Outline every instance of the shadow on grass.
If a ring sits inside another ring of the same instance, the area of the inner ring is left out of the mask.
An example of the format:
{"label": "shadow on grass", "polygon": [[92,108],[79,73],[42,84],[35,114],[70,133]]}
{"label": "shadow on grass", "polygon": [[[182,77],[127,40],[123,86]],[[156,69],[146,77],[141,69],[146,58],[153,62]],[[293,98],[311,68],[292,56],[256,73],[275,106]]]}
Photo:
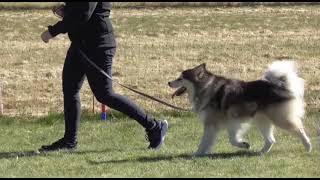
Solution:
{"label": "shadow on grass", "polygon": [[0,152],[0,159],[6,159],[15,158],[28,157],[32,157],[42,155],[42,154],[37,153],[34,151],[33,151],[29,150],[31,151],[27,151],[13,152]]}
{"label": "shadow on grass", "polygon": [[50,152],[43,153],[45,152],[40,153],[33,150],[27,150],[29,151],[5,152],[0,152],[0,159],[6,159],[17,158],[30,157],[41,156],[56,155],[63,154],[61,153],[68,154],[80,154],[97,153],[103,153],[109,150],[102,150],[96,151],[98,150],[80,151],[72,151],[74,152],[68,151]]}
{"label": "shadow on grass", "polygon": [[236,151],[238,152],[226,153],[219,153],[211,154],[199,157],[193,157],[193,156],[189,154],[169,155],[163,155],[155,157],[142,157],[134,159],[111,160],[109,161],[95,161],[89,160],[88,163],[92,165],[98,165],[108,163],[113,163],[117,164],[120,163],[139,162],[149,162],[166,161],[170,161],[176,158],[181,158],[187,160],[193,160],[201,158],[220,159],[229,159],[235,157],[245,157],[260,156],[257,152],[241,151]]}
{"label": "shadow on grass", "polygon": [[[95,154],[102,154],[108,152],[119,152],[124,151],[120,149],[116,149],[112,148],[112,149],[94,150],[83,150],[67,151],[61,150],[63,151],[49,152],[44,152],[40,153],[33,150],[20,151],[4,152],[0,152],[0,159],[7,159],[28,157],[44,156],[53,155],[58,155],[65,154],[76,155]],[[142,148],[140,149],[135,149],[138,150],[145,150]]]}

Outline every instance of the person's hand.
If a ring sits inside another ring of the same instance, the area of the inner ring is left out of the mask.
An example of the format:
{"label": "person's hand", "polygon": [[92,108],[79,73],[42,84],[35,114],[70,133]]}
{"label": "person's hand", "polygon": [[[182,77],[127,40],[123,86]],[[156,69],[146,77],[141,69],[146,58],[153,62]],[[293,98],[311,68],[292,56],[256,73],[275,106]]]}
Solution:
{"label": "person's hand", "polygon": [[64,17],[64,5],[59,5],[54,7],[53,6],[52,11],[57,17],[62,18]]}
{"label": "person's hand", "polygon": [[48,30],[44,32],[41,34],[41,39],[46,43],[48,43],[50,39],[52,39],[53,38],[49,31]]}

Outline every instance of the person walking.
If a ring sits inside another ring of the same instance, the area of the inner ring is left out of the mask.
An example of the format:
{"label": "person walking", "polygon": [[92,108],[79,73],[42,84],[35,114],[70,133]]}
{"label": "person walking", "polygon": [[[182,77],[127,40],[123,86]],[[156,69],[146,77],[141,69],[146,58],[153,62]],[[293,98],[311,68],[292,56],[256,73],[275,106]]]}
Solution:
{"label": "person walking", "polygon": [[65,60],[62,75],[62,79],[64,106],[64,110],[65,132],[62,138],[51,144],[42,146],[38,151],[42,152],[64,150],[75,150],[78,144],[77,140],[81,110],[79,93],[85,78],[87,78],[90,88],[99,102],[125,114],[136,121],[145,129],[147,139],[150,143],[148,148],[155,149],[159,149],[164,141],[168,126],[167,120],[158,120],[147,114],[139,107],[125,96],[118,94],[113,91],[112,80],[108,78],[98,71],[91,65],[85,61],[84,57],[80,55],[80,50],[86,54],[88,58],[105,71],[111,78],[112,72],[112,66],[117,47],[112,24],[110,18],[111,6],[111,2],[65,2],[65,5],[56,12],[62,19],[55,24],[48,26],[47,30],[41,34],[41,39],[46,43],[56,36],[60,34],[68,33],[71,44],[68,50]]}

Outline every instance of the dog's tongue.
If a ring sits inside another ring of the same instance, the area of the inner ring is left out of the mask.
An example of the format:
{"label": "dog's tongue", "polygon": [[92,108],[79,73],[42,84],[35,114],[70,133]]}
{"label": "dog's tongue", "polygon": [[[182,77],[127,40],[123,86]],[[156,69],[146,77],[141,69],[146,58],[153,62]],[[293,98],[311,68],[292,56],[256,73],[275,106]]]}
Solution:
{"label": "dog's tongue", "polygon": [[186,92],[187,89],[185,87],[181,87],[175,91],[172,95],[172,99],[176,96],[180,96],[185,92]]}

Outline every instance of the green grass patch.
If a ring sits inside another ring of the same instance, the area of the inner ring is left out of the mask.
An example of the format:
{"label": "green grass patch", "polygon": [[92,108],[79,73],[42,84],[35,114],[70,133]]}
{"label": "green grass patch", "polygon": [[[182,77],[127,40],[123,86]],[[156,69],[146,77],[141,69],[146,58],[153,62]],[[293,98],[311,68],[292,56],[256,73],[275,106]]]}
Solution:
{"label": "green grass patch", "polygon": [[155,114],[155,116],[165,116],[169,122],[169,128],[165,143],[159,151],[147,150],[148,143],[144,138],[144,129],[135,122],[119,113],[113,112],[113,118],[110,114],[108,122],[103,122],[99,119],[99,115],[94,115],[88,112],[83,112],[79,136],[79,146],[76,152],[70,153],[62,152],[36,155],[31,152],[44,144],[48,144],[63,136],[64,124],[62,114],[53,114],[47,117],[28,121],[22,118],[10,118],[0,117],[0,130],[2,134],[0,141],[1,145],[0,150],[0,177],[319,177],[319,144],[317,144],[315,128],[318,123],[319,111],[309,112],[305,122],[314,147],[310,154],[306,153],[300,140],[291,134],[277,128],[275,136],[277,141],[270,153],[264,156],[258,156],[253,152],[260,149],[263,145],[262,138],[254,126],[248,131],[247,138],[253,150],[242,150],[232,146],[228,142],[227,132],[223,131],[219,137],[213,154],[199,158],[192,158],[191,155],[196,149],[202,134],[202,126],[194,114],[190,113],[179,113],[169,112],[161,114]]}

